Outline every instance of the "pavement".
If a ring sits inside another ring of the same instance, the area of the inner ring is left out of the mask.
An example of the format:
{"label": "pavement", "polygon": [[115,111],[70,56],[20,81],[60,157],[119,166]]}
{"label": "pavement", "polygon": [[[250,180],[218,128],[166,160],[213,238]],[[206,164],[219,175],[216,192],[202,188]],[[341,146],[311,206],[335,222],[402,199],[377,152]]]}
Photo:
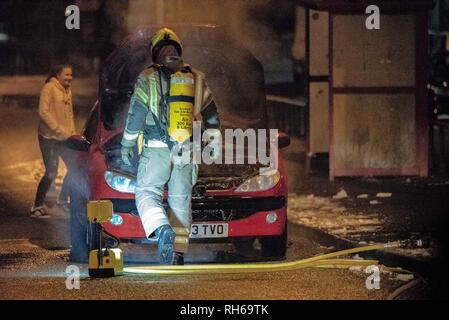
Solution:
{"label": "pavement", "polygon": [[[295,217],[299,222],[354,241],[367,242],[373,241],[382,242],[400,240],[406,238],[418,238],[426,240],[435,248],[446,241],[445,235],[448,224],[449,201],[449,177],[435,175],[427,178],[417,177],[371,178],[341,178],[334,181],[329,180],[327,170],[327,159],[317,159],[311,170],[307,170],[305,165],[306,157],[305,153],[297,150],[301,150],[303,141],[293,139],[292,149],[284,155],[288,165],[294,160],[302,163],[298,170],[291,169],[289,190],[292,196],[291,207],[296,212]],[[319,219],[315,219],[317,213],[315,209],[319,209]]]}

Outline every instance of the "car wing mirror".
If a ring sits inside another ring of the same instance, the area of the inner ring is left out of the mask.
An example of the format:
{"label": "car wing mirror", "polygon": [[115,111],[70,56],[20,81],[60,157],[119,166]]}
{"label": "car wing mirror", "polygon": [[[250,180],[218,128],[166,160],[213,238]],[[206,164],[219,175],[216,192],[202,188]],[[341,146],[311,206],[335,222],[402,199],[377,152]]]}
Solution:
{"label": "car wing mirror", "polygon": [[287,133],[280,131],[278,134],[278,148],[281,149],[289,146],[291,141],[290,142],[290,137]]}
{"label": "car wing mirror", "polygon": [[66,147],[70,148],[70,149],[78,151],[88,151],[90,146],[90,142],[82,135],[71,135],[65,142]]}

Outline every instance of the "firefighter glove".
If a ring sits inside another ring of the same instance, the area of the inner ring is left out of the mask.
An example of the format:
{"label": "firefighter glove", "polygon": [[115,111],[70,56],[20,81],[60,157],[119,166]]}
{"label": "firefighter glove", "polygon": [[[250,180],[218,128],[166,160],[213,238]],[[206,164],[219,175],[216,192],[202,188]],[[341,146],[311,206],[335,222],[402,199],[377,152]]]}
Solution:
{"label": "firefighter glove", "polygon": [[131,162],[134,157],[134,152],[133,147],[128,147],[122,146],[121,149],[121,155],[123,163],[130,166],[132,165]]}

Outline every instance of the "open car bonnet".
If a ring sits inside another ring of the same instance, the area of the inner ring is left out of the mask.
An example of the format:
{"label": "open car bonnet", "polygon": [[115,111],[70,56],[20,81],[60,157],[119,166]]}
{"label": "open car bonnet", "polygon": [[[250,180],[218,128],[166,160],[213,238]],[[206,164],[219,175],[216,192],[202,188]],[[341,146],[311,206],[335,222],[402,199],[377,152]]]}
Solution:
{"label": "open car bonnet", "polygon": [[[247,149],[245,147],[243,155],[243,164],[238,163],[228,164],[200,164],[197,184],[204,185],[207,190],[225,190],[239,185],[249,178],[257,175],[262,167],[268,167],[268,166],[255,161],[255,157],[251,163],[248,156]],[[105,153],[108,170],[127,177],[133,180],[136,178],[138,156],[135,157],[134,162],[132,166],[124,166],[121,160],[120,144],[110,141],[111,143],[105,145]],[[116,140],[120,141],[122,136],[118,134]]]}

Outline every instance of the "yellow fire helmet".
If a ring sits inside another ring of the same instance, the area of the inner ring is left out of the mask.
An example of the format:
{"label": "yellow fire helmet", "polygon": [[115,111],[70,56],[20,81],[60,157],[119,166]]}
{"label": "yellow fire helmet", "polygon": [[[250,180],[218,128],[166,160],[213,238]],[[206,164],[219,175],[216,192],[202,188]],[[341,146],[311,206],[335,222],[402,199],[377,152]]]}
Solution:
{"label": "yellow fire helmet", "polygon": [[161,48],[166,45],[173,45],[176,49],[180,57],[182,54],[182,46],[181,42],[179,38],[174,31],[168,28],[163,28],[155,32],[151,40],[151,45],[150,47],[152,59],[154,62]]}

